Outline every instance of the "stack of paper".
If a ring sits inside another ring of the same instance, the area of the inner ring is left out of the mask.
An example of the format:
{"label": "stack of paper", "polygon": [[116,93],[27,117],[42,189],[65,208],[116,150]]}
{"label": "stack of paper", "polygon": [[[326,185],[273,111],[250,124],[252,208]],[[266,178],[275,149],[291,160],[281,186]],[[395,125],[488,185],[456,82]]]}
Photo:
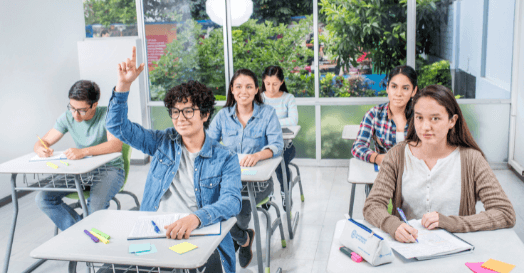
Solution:
{"label": "stack of paper", "polygon": [[138,256],[143,255],[155,253],[157,252],[156,246],[154,244],[146,243],[144,244],[131,244],[129,247],[129,252],[130,254],[134,254]]}

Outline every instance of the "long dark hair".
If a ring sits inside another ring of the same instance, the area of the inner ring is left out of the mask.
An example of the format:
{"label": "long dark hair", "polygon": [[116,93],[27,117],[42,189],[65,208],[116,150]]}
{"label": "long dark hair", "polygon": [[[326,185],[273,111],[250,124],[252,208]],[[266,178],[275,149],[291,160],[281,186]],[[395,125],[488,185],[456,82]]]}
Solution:
{"label": "long dark hair", "polygon": [[[233,85],[236,79],[241,75],[248,76],[252,78],[255,84],[255,88],[259,88],[258,83],[255,73],[248,69],[240,69],[235,72],[230,82],[228,90],[226,103],[225,107],[231,107],[235,105],[236,101],[232,92]],[[255,94],[254,101],[258,104],[263,104],[263,101],[260,90],[259,90],[256,95]]]}
{"label": "long dark hair", "polygon": [[[413,86],[413,90],[418,87],[417,86],[417,79],[418,77],[416,72],[412,67],[405,65],[401,66],[398,66],[391,70],[390,74],[389,74],[387,83],[388,89],[391,79],[396,76],[400,74],[406,76],[409,80]],[[413,106],[412,99],[409,100],[406,106],[405,112],[405,116],[408,121],[409,120],[413,114]]]}
{"label": "long dark hair", "polygon": [[[433,99],[438,103],[445,108],[448,114],[448,118],[450,119],[455,115],[459,116],[454,127],[448,131],[447,137],[447,141],[450,145],[474,149],[480,152],[485,158],[484,154],[472,136],[467,125],[460,108],[455,98],[450,90],[444,86],[440,85],[431,85],[427,86],[417,93],[413,99],[413,107],[417,104],[418,100],[425,97]],[[406,140],[416,142],[416,146],[421,142],[417,135],[414,123],[414,116],[412,116],[409,125]]]}
{"label": "long dark hair", "polygon": [[[262,80],[263,80],[267,77],[275,76],[276,75],[278,79],[282,82],[282,85],[280,86],[279,91],[288,92],[284,79],[283,69],[279,66],[270,66],[266,68],[265,69],[262,75]],[[265,92],[266,91],[265,84],[262,83],[261,92]]]}

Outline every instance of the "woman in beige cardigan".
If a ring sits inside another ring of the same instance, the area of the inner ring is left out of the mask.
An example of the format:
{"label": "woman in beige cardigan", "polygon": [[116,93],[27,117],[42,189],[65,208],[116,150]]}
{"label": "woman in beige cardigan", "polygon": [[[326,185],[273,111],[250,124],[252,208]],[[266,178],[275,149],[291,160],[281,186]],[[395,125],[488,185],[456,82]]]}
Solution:
{"label": "woman in beige cardigan", "polygon": [[[399,143],[387,153],[373,187],[365,203],[363,212],[365,219],[373,225],[378,227],[400,242],[414,242],[418,235],[418,231],[402,222],[396,208],[402,208],[408,219],[420,219],[423,226],[429,229],[442,228],[451,232],[466,232],[514,227],[516,219],[514,209],[486,160],[481,150],[473,139],[464,119],[458,104],[449,89],[440,85],[430,85],[420,91],[413,99],[414,111],[408,130],[406,141]],[[486,211],[476,214],[475,205],[479,199],[483,204]],[[387,208],[390,198],[393,204],[393,216],[388,213]]]}

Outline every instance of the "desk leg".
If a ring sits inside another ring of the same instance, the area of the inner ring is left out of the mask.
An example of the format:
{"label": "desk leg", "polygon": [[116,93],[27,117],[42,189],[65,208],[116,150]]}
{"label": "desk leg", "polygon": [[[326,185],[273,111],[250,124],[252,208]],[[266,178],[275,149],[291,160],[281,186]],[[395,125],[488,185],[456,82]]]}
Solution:
{"label": "desk leg", "polygon": [[13,210],[13,218],[10,233],[8,240],[7,251],[6,249],[5,260],[3,270],[4,273],[7,273],[9,264],[12,247],[16,225],[18,212],[18,203],[16,191],[16,178],[17,174],[13,173],[11,177],[12,196]]}
{"label": "desk leg", "polygon": [[292,222],[291,216],[292,216],[291,200],[292,196],[291,197],[291,192],[288,185],[288,175],[285,167],[285,163],[284,159],[283,158],[281,162],[281,166],[283,177],[284,188],[286,199],[285,204],[286,202],[286,207],[289,211],[285,211],[288,226],[288,230],[290,239],[291,241],[294,237],[294,233],[296,229],[298,223],[299,217],[299,212],[296,212],[295,217]]}
{"label": "desk leg", "polygon": [[350,200],[349,215],[351,219],[352,217],[353,209],[355,194],[356,184],[354,183],[352,183],[352,187]]}
{"label": "desk leg", "polygon": [[81,207],[82,207],[84,218],[88,216],[88,212],[87,207],[83,193],[82,187],[81,184],[81,177],[78,173],[76,176],[75,174],[75,183]]}
{"label": "desk leg", "polygon": [[[254,223],[255,233],[256,245],[257,259],[258,271],[259,273],[263,273],[264,272],[263,267],[263,263],[262,254],[260,226],[256,202],[254,192],[254,187],[253,183],[249,182],[247,182],[248,192]],[[265,258],[270,259],[270,256]],[[251,241],[254,238],[250,238]]]}

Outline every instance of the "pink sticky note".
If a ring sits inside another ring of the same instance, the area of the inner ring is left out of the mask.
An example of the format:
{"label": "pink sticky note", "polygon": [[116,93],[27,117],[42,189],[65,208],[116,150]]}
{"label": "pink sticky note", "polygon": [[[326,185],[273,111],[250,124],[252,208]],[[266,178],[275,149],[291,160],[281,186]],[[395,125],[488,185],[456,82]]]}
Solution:
{"label": "pink sticky note", "polygon": [[482,268],[483,261],[478,263],[465,263],[466,266],[475,273],[496,273],[496,271],[493,271],[488,269]]}

